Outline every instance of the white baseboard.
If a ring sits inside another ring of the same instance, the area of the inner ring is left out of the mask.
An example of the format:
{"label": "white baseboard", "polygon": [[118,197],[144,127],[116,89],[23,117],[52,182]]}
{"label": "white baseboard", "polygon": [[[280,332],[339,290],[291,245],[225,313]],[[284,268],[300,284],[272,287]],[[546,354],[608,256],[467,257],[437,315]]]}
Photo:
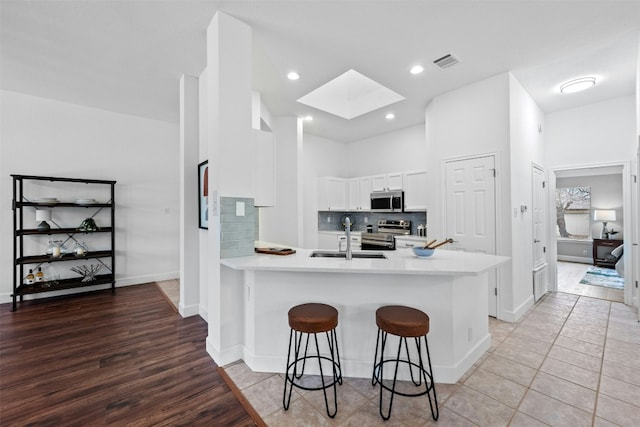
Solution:
{"label": "white baseboard", "polygon": [[179,308],[179,312],[180,314],[183,318],[192,316],[199,315],[199,305],[193,304],[188,306],[184,306],[180,301]]}
{"label": "white baseboard", "polygon": [[221,367],[242,359],[243,353],[243,346],[240,344],[235,345],[221,351],[216,347],[209,337],[207,337],[206,342],[206,348],[207,352],[217,365]]}
{"label": "white baseboard", "polygon": [[[485,337],[478,341],[474,347],[469,350],[465,356],[454,365],[441,365],[433,364],[433,370],[435,381],[439,383],[455,384],[490,347],[492,338],[488,333]],[[286,364],[286,354],[279,356],[257,356],[251,352],[247,348],[243,348],[243,358],[246,365],[254,372],[284,373]],[[372,360],[341,359],[341,363],[344,376],[355,378],[371,378],[372,370]],[[311,363],[305,367],[305,372],[314,375],[319,375],[319,370],[317,364]],[[410,380],[408,372],[405,372],[406,376],[399,374],[399,379],[406,380]]]}
{"label": "white baseboard", "polygon": [[200,303],[198,313],[203,320],[208,323],[208,311],[206,307],[201,304]]}
{"label": "white baseboard", "polygon": [[509,322],[517,322],[534,304],[534,298],[531,294],[522,304],[512,311],[508,310],[504,310],[503,314],[505,318],[499,319]]}
{"label": "white baseboard", "polygon": [[[150,275],[127,277],[116,277],[116,288],[168,280],[177,279],[179,276],[179,272],[169,272],[165,273],[162,273]],[[69,295],[86,292],[109,289],[112,284],[101,284],[103,285],[88,286],[80,288],[69,289],[25,295],[23,299],[28,300],[65,295]],[[11,293],[2,293],[0,296],[0,304],[8,303],[12,303]]]}
{"label": "white baseboard", "polygon": [[589,257],[589,258],[573,256],[565,255],[557,255],[557,260],[560,261],[589,264],[593,264],[593,259]]}

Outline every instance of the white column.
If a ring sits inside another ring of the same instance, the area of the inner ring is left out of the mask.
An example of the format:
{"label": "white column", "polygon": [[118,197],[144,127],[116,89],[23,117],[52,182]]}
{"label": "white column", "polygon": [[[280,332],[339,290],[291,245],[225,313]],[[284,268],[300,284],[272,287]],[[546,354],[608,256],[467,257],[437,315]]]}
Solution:
{"label": "white column", "polygon": [[184,317],[197,315],[199,311],[199,250],[198,227],[198,205],[197,194],[195,190],[198,180],[197,170],[199,146],[199,108],[198,77],[183,75],[180,79],[180,291],[179,312]]}
{"label": "white column", "polygon": [[251,118],[252,92],[252,39],[251,28],[244,23],[219,11],[213,18],[207,30],[207,69],[205,74],[207,81],[207,144],[209,160],[209,210],[208,247],[208,325],[207,350],[218,365],[222,366],[241,357],[241,347],[237,342],[237,336],[228,325],[242,322],[241,313],[232,312],[228,301],[229,295],[221,278],[220,263],[220,223],[219,196],[253,197]]}

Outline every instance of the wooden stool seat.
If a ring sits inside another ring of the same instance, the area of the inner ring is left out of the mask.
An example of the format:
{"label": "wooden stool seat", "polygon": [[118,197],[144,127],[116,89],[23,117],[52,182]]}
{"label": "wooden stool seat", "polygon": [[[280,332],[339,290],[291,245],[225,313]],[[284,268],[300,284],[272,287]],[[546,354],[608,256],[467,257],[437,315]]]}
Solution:
{"label": "wooden stool seat", "polygon": [[421,311],[410,307],[402,306],[392,305],[378,308],[376,312],[376,324],[382,330],[397,336],[406,337],[418,337],[426,335],[429,331],[429,319],[428,315]]}
{"label": "wooden stool seat", "polygon": [[331,331],[337,327],[338,323],[338,311],[332,306],[320,303],[308,303],[292,307],[288,313],[288,320],[290,328],[303,333],[315,333]]}

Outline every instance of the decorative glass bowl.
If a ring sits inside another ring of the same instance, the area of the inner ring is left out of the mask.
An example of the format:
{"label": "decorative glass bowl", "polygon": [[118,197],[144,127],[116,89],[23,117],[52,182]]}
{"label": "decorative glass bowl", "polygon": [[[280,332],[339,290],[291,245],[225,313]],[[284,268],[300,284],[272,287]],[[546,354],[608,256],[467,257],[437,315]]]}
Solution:
{"label": "decorative glass bowl", "polygon": [[435,249],[428,249],[423,247],[415,246],[412,249],[413,253],[418,257],[424,258],[429,257],[433,255],[435,251]]}

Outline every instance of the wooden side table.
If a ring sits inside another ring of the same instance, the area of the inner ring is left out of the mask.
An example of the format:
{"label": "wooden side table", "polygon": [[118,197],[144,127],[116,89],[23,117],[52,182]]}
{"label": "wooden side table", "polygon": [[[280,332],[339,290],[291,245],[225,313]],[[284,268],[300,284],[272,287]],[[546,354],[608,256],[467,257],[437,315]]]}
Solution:
{"label": "wooden side table", "polygon": [[611,239],[593,239],[593,243],[592,247],[593,251],[593,265],[609,268],[614,268],[617,261],[617,259],[609,259],[608,257],[615,248],[622,244],[623,244],[623,240]]}

